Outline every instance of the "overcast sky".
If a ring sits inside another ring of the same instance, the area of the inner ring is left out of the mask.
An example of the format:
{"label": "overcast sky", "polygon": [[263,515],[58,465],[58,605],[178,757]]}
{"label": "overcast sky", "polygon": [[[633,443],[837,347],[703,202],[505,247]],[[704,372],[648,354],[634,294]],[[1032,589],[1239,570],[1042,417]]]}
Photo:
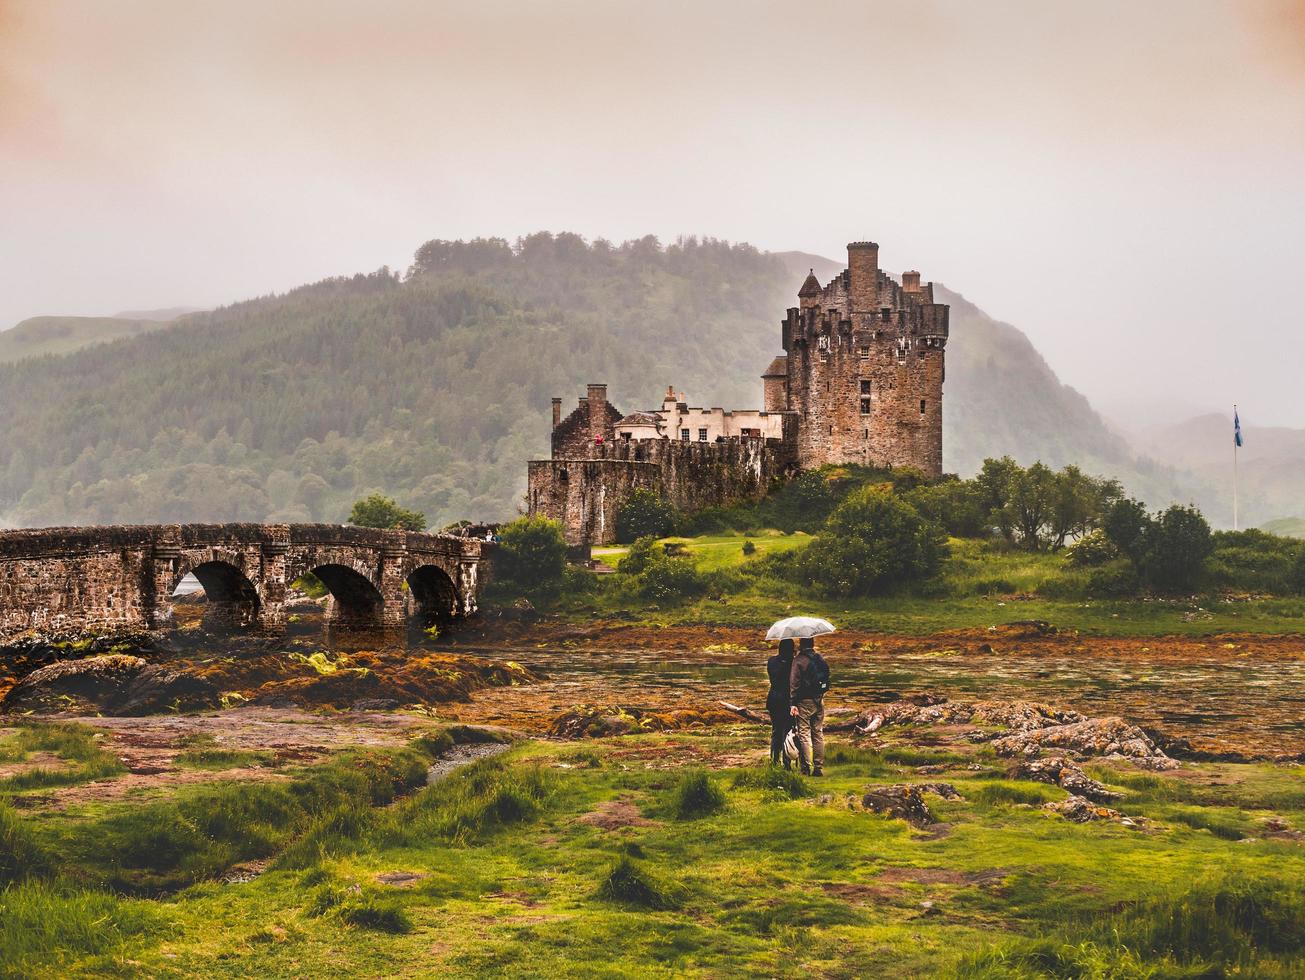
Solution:
{"label": "overcast sky", "polygon": [[696,233],[840,257],[847,240],[876,239],[886,269],[917,268],[1027,332],[1060,375],[1111,413],[1129,412],[1138,424],[1241,402],[1244,421],[1305,425],[1302,244],[1305,240],[1305,0],[1069,2],[716,2],[345,0],[0,0],[0,327],[38,313],[102,314],[130,308],[221,304],[331,275],[405,264],[425,239],[567,230],[614,239]]}

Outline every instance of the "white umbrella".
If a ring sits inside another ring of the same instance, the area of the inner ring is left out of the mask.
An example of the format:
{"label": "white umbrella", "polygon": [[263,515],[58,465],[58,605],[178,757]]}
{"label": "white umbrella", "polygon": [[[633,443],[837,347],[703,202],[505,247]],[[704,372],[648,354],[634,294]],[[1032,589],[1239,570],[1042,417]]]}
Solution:
{"label": "white umbrella", "polygon": [[771,626],[766,635],[766,640],[776,640],[788,638],[806,638],[836,631],[834,626],[826,620],[813,617],[797,616],[781,620]]}

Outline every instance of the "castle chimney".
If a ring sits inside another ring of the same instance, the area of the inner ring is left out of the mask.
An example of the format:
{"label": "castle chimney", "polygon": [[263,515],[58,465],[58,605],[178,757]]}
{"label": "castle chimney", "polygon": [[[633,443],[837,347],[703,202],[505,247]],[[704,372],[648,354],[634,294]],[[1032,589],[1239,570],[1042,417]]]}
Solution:
{"label": "castle chimney", "polygon": [[608,431],[608,421],[606,412],[607,398],[607,384],[588,384],[587,389],[587,396],[586,400],[591,440],[596,443],[609,440],[611,435]]}
{"label": "castle chimney", "polygon": [[879,308],[878,289],[878,245],[873,242],[856,242],[848,244],[849,296],[850,312],[871,312]]}
{"label": "castle chimney", "polygon": [[901,284],[904,291],[912,293],[917,293],[921,291],[921,272],[912,270],[902,273]]}
{"label": "castle chimney", "polygon": [[560,424],[561,418],[561,411],[562,399],[559,397],[553,397],[551,401],[552,409],[552,425],[554,429]]}

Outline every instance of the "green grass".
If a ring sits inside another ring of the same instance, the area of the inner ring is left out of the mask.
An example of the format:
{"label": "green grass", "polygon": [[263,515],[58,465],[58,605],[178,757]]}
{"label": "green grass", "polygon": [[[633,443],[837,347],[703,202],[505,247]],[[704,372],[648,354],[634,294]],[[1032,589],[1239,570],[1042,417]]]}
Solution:
{"label": "green grass", "polygon": [[211,770],[224,770],[271,764],[275,759],[275,753],[264,751],[200,748],[196,748],[179,753],[174,761],[177,766],[184,768]]}
{"label": "green grass", "polygon": [[[817,782],[751,764],[710,771],[645,768],[640,759],[663,763],[687,747],[684,735],[638,735],[574,745],[526,742],[387,805],[403,762],[340,758],[296,775],[296,795],[320,823],[315,844],[308,823],[281,837],[273,799],[212,800],[196,811],[191,790],[176,792],[168,817],[192,822],[203,837],[226,842],[261,837],[279,863],[247,885],[220,885],[206,880],[148,902],[85,889],[95,858],[78,840],[95,841],[134,860],[154,846],[145,821],[112,822],[142,808],[130,802],[47,819],[13,812],[13,825],[56,858],[55,870],[3,893],[23,892],[29,913],[0,916],[0,961],[31,974],[81,976],[112,974],[288,977],[308,975],[683,976],[1097,976],[1200,975],[1285,976],[1300,947],[1305,848],[1283,842],[1227,839],[1176,816],[1190,811],[1233,824],[1258,820],[1263,811],[1166,798],[1229,791],[1245,802],[1275,796],[1286,820],[1302,818],[1296,767],[1227,764],[1188,767],[1222,786],[1106,765],[1093,770],[1131,795],[1115,805],[1127,813],[1154,807],[1147,831],[1101,822],[1079,826],[1029,804],[1065,795],[1055,787],[958,770],[946,774],[965,801],[928,800],[946,833],[928,833],[845,805],[887,768],[895,781],[924,780],[876,753],[831,738],[826,778]],[[756,731],[715,730],[688,738],[689,748],[721,758],[758,757],[765,750]],[[639,818],[611,825],[587,819],[620,800]],[[678,819],[678,800],[722,796],[729,785],[728,805],[688,806],[695,819]],[[60,945],[46,922],[68,922],[68,942]],[[394,871],[415,876],[402,888],[384,883]],[[342,788],[359,807],[327,805]],[[895,756],[939,751],[898,745]],[[101,935],[85,928],[98,920],[107,924]],[[346,773],[368,771],[356,784]]]}
{"label": "green grass", "polygon": [[[596,612],[666,624],[760,628],[785,615],[800,613],[827,617],[844,628],[918,635],[958,629],[979,629],[1028,620],[1044,620],[1055,625],[1097,635],[1206,635],[1224,632],[1305,633],[1305,598],[1085,598],[1086,572],[1068,567],[1061,553],[1028,553],[974,540],[950,539],[951,553],[932,595],[900,595],[842,599],[817,596],[770,575],[745,574],[767,555],[802,549],[811,539],[806,535],[769,532],[758,535],[711,535],[663,540],[680,544],[717,588],[708,588],[705,596],[677,603],[658,603],[655,611],[629,589],[621,576],[602,576],[595,589],[560,600],[556,610],[563,615],[586,620]],[[627,548],[595,548],[593,557],[615,568]],[[745,539],[754,542],[758,553],[746,557],[741,549]]]}
{"label": "green grass", "polygon": [[41,752],[53,754],[66,764],[58,767],[38,766],[22,770],[0,781],[0,794],[12,794],[30,790],[76,785],[117,775],[125,771],[125,767],[116,756],[102,748],[103,735],[81,724],[24,720],[17,732],[0,742],[0,762],[24,762],[34,753]]}

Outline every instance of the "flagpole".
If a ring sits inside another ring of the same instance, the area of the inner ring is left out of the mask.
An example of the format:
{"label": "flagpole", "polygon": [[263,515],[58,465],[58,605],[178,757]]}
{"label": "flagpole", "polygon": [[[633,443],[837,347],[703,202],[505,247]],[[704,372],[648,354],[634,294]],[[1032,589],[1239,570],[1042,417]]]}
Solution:
{"label": "flagpole", "polygon": [[[1233,497],[1233,515],[1234,531],[1239,531],[1238,516],[1238,471],[1237,467],[1238,433],[1234,439],[1234,474]],[[1238,419],[1236,403],[1234,409],[1235,420]]]}

